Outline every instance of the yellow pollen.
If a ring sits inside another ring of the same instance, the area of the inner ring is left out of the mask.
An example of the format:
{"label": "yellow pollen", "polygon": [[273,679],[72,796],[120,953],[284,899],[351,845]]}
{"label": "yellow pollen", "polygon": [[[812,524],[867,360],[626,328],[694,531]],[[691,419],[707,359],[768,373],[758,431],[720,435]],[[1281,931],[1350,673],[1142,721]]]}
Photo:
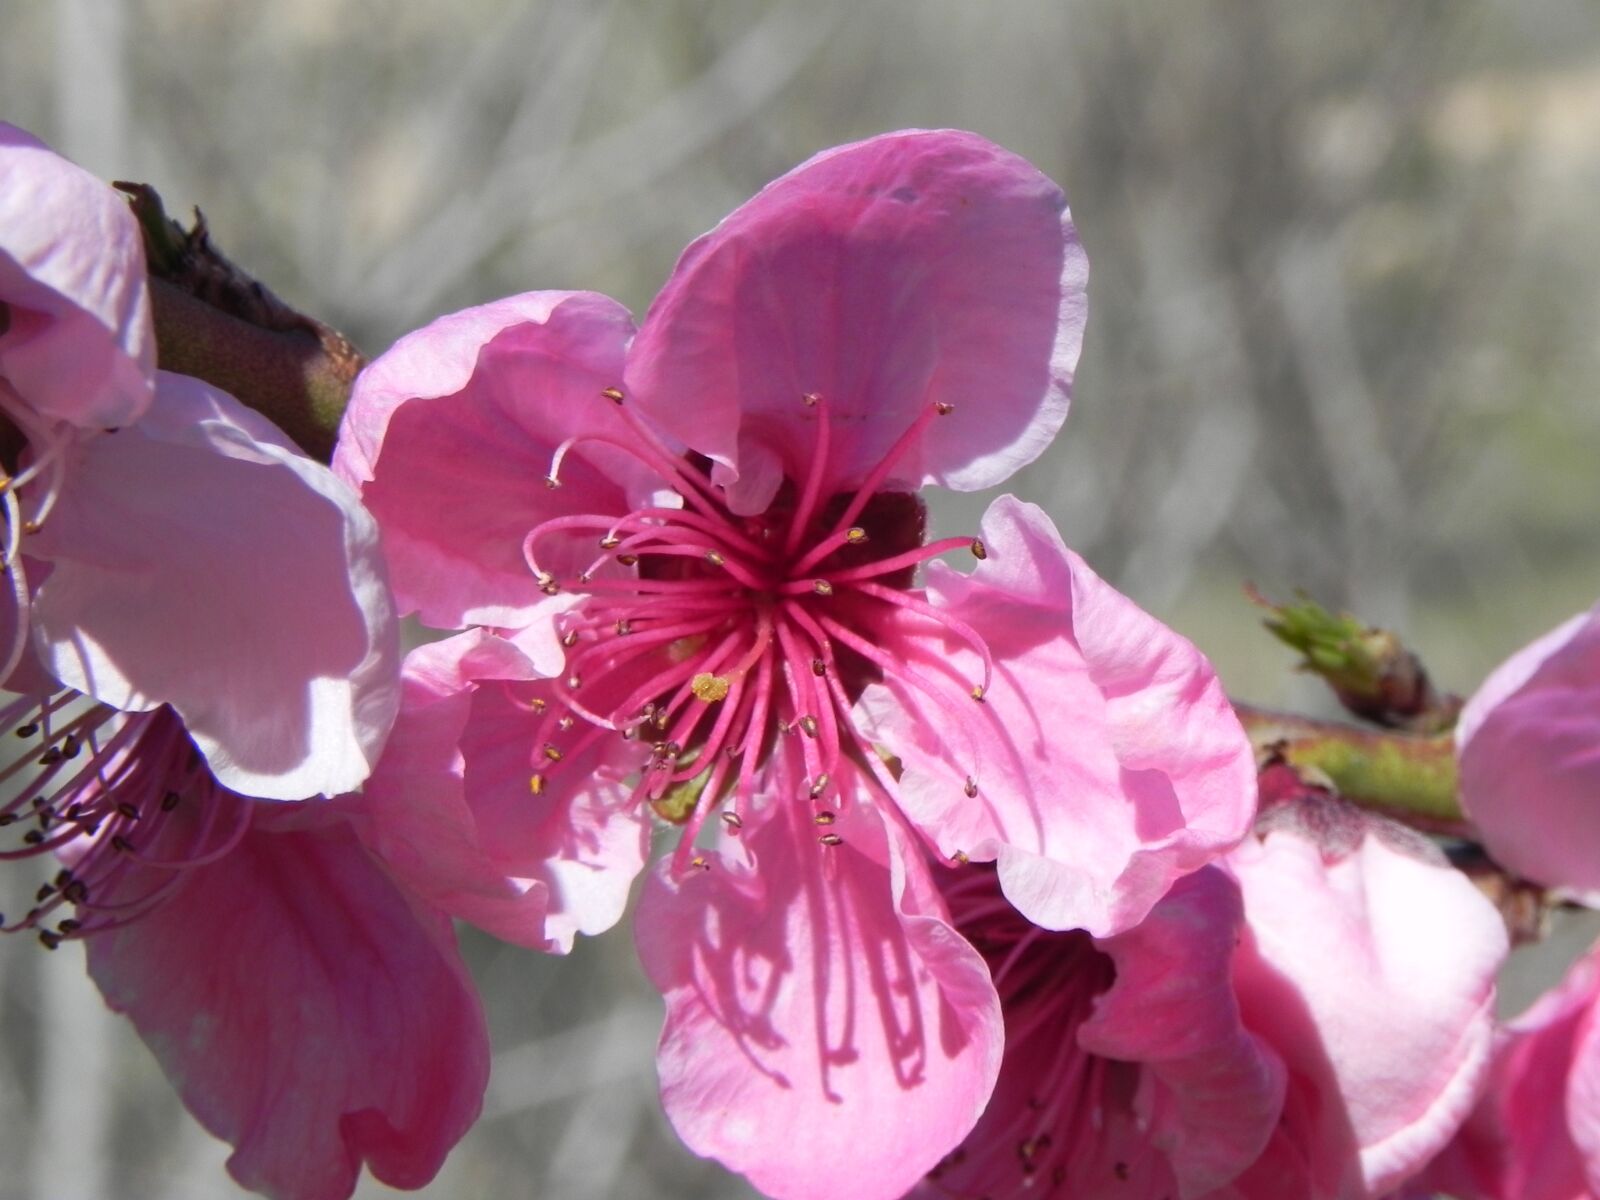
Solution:
{"label": "yellow pollen", "polygon": [[966,865],[971,861],[965,851],[957,850],[953,857],[953,861],[959,865]]}
{"label": "yellow pollen", "polygon": [[809,737],[816,738],[818,731],[818,723],[814,716],[804,715],[799,719],[798,724],[804,734]]}
{"label": "yellow pollen", "polygon": [[835,847],[842,844],[844,839],[840,835],[829,832],[821,835],[818,840],[822,846],[829,847]]}
{"label": "yellow pollen", "polygon": [[980,561],[987,558],[987,550],[985,545],[979,538],[974,538],[971,543],[970,548],[972,554]]}
{"label": "yellow pollen", "polygon": [[860,544],[866,542],[868,538],[865,530],[860,527],[851,527],[846,534],[846,541],[851,544]]}
{"label": "yellow pollen", "polygon": [[813,818],[815,824],[821,826],[833,825],[837,818],[836,814],[831,811],[823,810],[815,814]]}
{"label": "yellow pollen", "polygon": [[714,566],[723,566],[726,560],[722,554],[715,550],[708,550],[705,555],[706,560]]}
{"label": "yellow pollen", "polygon": [[975,685],[971,690],[970,694],[973,699],[981,704],[985,699],[985,690],[982,685]]}
{"label": "yellow pollen", "polygon": [[829,783],[829,776],[825,773],[818,776],[809,790],[810,798],[814,800],[820,798],[825,791]]}
{"label": "yellow pollen", "polygon": [[605,398],[610,400],[614,403],[620,405],[624,402],[624,394],[620,388],[614,387],[609,387],[602,390],[601,395]]}
{"label": "yellow pollen", "polygon": [[691,861],[691,866],[702,871],[710,871],[710,863],[702,856],[695,856]]}
{"label": "yellow pollen", "polygon": [[696,697],[707,704],[723,701],[729,693],[730,683],[727,678],[703,672],[694,676],[691,681],[691,690]]}
{"label": "yellow pollen", "polygon": [[822,579],[817,579],[813,581],[813,590],[817,595],[827,596],[833,594],[833,586],[829,581]]}
{"label": "yellow pollen", "polygon": [[541,773],[534,773],[530,780],[530,785],[531,793],[536,796],[544,794],[546,786],[546,781],[545,776]]}
{"label": "yellow pollen", "polygon": [[547,706],[547,702],[542,698],[538,697],[534,697],[529,702],[531,710],[537,714],[543,713]]}
{"label": "yellow pollen", "polygon": [[559,762],[563,757],[563,752],[553,744],[548,743],[543,746],[543,753],[547,759],[553,762]]}

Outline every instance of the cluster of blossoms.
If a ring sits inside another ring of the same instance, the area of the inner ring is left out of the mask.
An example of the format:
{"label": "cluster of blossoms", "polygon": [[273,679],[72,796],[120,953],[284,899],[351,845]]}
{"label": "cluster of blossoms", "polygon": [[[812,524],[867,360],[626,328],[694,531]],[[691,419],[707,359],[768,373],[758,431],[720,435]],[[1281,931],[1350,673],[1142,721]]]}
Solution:
{"label": "cluster of blossoms", "polygon": [[[1254,749],[1205,657],[1095,575],[1035,505],[1001,494],[971,532],[929,539],[927,494],[994,489],[1045,450],[1066,418],[1086,314],[1087,264],[1060,190],[1026,162],[969,133],[899,132],[824,153],[769,186],[689,248],[640,325],[604,295],[536,291],[447,316],[402,339],[357,378],[330,471],[255,412],[205,382],[157,370],[140,232],[121,196],[11,127],[0,126],[0,401],[7,582],[0,623],[13,743],[0,858],[52,861],[34,908],[6,919],[52,946],[79,939],[107,1003],[131,1018],[201,1123],[234,1145],[234,1178],[278,1200],[343,1200],[363,1165],[395,1187],[421,1187],[476,1117],[489,1066],[482,1010],[455,948],[451,919],[557,954],[619,922],[641,874],[634,938],[667,1010],[657,1061],[665,1111],[684,1142],[776,1197],[1327,1198],[1456,1194],[1463,1200],[1600,1196],[1600,1068],[1589,1068],[1589,1015],[1600,996],[1595,959],[1521,1020],[1496,1027],[1493,983],[1508,946],[1501,914],[1427,838],[1363,812]],[[1461,771],[1466,807],[1501,862],[1542,884],[1597,894],[1594,737],[1600,713],[1600,619],[1591,615],[1530,648],[1491,679],[1462,716]],[[1583,836],[1530,835],[1532,787]],[[397,612],[442,632],[400,662]]]}

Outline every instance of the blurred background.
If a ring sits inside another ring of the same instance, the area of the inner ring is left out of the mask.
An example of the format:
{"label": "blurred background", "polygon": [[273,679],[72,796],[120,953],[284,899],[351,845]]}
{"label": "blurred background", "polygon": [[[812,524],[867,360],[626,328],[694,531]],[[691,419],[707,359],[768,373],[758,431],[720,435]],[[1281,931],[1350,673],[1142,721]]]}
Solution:
{"label": "blurred background", "polygon": [[[642,312],[684,244],[773,177],[826,146],[905,126],[965,126],[1024,154],[1065,186],[1092,262],[1091,321],[1071,419],[1058,445],[1014,483],[1106,577],[1206,649],[1238,697],[1315,712],[1327,704],[1263,633],[1240,583],[1286,598],[1295,587],[1404,632],[1446,687],[1466,691],[1507,652],[1600,597],[1600,9],[1588,0],[1415,0],[1411,3],[1099,0],[457,0],[440,6],[357,0],[5,0],[0,9],[0,112],[102,176],[154,183],[175,213],[200,205],[221,247],[293,304],[342,328],[370,354],[440,313],[528,288],[597,288]],[[492,1016],[497,1056],[486,1116],[423,1197],[745,1197],[743,1185],[680,1149],[657,1112],[651,1053],[660,1013],[621,929],[555,961],[465,935]],[[187,1119],[132,1031],[104,1013],[72,947],[51,956],[22,941],[0,947],[0,1197],[4,1200],[229,1200],[221,1148]],[[1513,1010],[1556,967],[1524,968],[1506,989]],[[971,529],[978,506],[956,501],[935,513],[940,525]]]}

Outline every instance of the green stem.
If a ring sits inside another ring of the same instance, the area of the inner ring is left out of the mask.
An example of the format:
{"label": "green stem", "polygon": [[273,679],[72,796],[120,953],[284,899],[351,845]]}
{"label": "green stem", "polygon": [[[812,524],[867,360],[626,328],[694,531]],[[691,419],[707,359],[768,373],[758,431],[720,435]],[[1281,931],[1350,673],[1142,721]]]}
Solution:
{"label": "green stem", "polygon": [[1313,768],[1328,777],[1342,796],[1358,804],[1381,811],[1416,827],[1443,833],[1470,836],[1473,831],[1459,803],[1453,736],[1447,733],[1427,736],[1361,728],[1340,722],[1306,718],[1235,704],[1235,710],[1261,756],[1274,752],[1296,768]]}

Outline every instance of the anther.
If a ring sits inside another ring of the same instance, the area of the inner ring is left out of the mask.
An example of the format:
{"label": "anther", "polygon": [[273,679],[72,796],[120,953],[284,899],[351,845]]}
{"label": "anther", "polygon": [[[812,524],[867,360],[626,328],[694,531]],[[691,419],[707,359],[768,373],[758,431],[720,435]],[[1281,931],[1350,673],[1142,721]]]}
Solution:
{"label": "anther", "polygon": [[575,691],[582,687],[582,678],[575,674],[570,676],[566,680],[566,684],[568,688]]}
{"label": "anther", "polygon": [[559,594],[560,589],[558,584],[553,582],[540,585],[540,591],[549,596],[554,596]]}
{"label": "anther", "polygon": [[978,794],[979,789],[977,783],[971,776],[966,778],[964,789],[965,795],[969,798],[975,798]]}
{"label": "anther", "polygon": [[730,692],[730,683],[727,678],[702,671],[693,677],[690,685],[692,693],[704,703],[716,703],[725,699]]}
{"label": "anther", "polygon": [[42,903],[54,895],[56,890],[54,886],[50,884],[44,884],[39,887],[35,896],[36,903]]}
{"label": "anther", "polygon": [[617,562],[624,566],[632,566],[637,564],[638,560],[638,556],[634,554],[625,554],[617,556]]}
{"label": "anther", "polygon": [[868,541],[868,536],[865,530],[859,526],[851,527],[846,533],[845,538],[848,544],[861,544]]}
{"label": "anther", "polygon": [[936,402],[934,406],[936,413],[940,416],[945,416],[950,414],[954,409],[954,405],[946,402]]}
{"label": "anther", "polygon": [[710,871],[710,863],[702,856],[697,855],[691,861],[690,865],[696,869],[706,871]]}
{"label": "anther", "polygon": [[529,705],[532,712],[536,714],[542,714],[547,709],[547,703],[543,698],[535,697],[529,701]]}
{"label": "anther", "polygon": [[0,828],[8,826],[14,823],[18,819],[14,813],[7,812],[5,813],[0,813]]}
{"label": "anther", "polygon": [[725,565],[726,559],[721,553],[713,549],[706,552],[705,555],[706,560],[713,565],[719,567]]}
{"label": "anther", "polygon": [[551,475],[544,478],[544,485],[549,490],[557,490],[561,485],[560,480],[554,476]]}
{"label": "anther", "polygon": [[986,693],[983,685],[974,685],[970,693],[972,699],[980,703],[984,703]]}
{"label": "anther", "polygon": [[33,736],[39,732],[39,725],[34,722],[28,722],[18,727],[15,732],[18,737],[26,739]]}
{"label": "anther", "polygon": [[828,826],[834,824],[837,819],[837,815],[833,812],[828,810],[822,810],[813,815],[813,820],[816,825],[823,826]]}
{"label": "anther", "polygon": [[588,571],[583,571],[577,577],[577,581],[579,585],[586,585],[591,582],[593,577]]}
{"label": "anther", "polygon": [[722,820],[728,829],[730,833],[734,833],[741,829],[743,825],[742,819],[738,813],[725,810],[720,815]]}
{"label": "anther", "polygon": [[531,776],[530,783],[530,789],[532,794],[536,796],[543,794],[546,788],[546,777],[541,773],[536,773]]}
{"label": "anther", "polygon": [[24,834],[23,840],[26,844],[36,846],[42,843],[45,839],[45,835],[40,830],[31,830]]}
{"label": "anther", "polygon": [[138,820],[140,817],[140,812],[137,806],[128,801],[118,802],[116,807],[119,813],[125,818],[129,820]]}
{"label": "anther", "polygon": [[633,632],[633,627],[630,619],[624,618],[617,621],[615,627],[615,633],[619,636],[627,636]]}
{"label": "anther", "polygon": [[966,865],[971,861],[965,851],[957,850],[953,856],[953,861],[958,865]]}
{"label": "anther", "polygon": [[132,852],[134,848],[133,844],[126,838],[120,835],[114,835],[111,839],[111,844],[114,849],[120,852],[127,853]]}
{"label": "anther", "polygon": [[801,398],[803,404],[807,407],[816,407],[820,402],[821,397],[815,393],[804,393]]}
{"label": "anther", "polygon": [[817,579],[813,581],[812,587],[815,594],[825,596],[833,594],[833,586],[829,581],[822,579]]}
{"label": "anther", "polygon": [[805,735],[811,738],[816,738],[818,731],[818,723],[815,717],[808,714],[802,716],[797,723]]}
{"label": "anther", "polygon": [[576,630],[572,630],[563,635],[561,639],[563,646],[570,648],[576,646],[579,640],[579,635]]}
{"label": "anther", "polygon": [[59,932],[66,937],[78,931],[81,927],[81,923],[74,919],[68,918],[59,922],[57,927]]}
{"label": "anther", "polygon": [[61,889],[63,896],[69,901],[78,905],[88,899],[89,892],[87,885],[80,881],[74,880]]}
{"label": "anther", "polygon": [[809,790],[810,798],[814,800],[819,799],[827,789],[830,779],[828,774],[824,773],[817,777]]}
{"label": "anther", "polygon": [[43,930],[39,932],[39,941],[48,949],[54,951],[59,947],[63,939],[60,934],[47,930]]}
{"label": "anther", "polygon": [[820,658],[813,658],[811,661],[811,669],[814,676],[821,677],[826,676],[826,664],[824,660]]}
{"label": "anther", "polygon": [[551,743],[546,743],[543,747],[542,751],[547,760],[554,762],[558,762],[562,760],[563,756],[562,750],[558,747]]}
{"label": "anther", "polygon": [[561,717],[557,723],[558,729],[564,732],[569,731],[574,727],[575,719],[572,715],[568,714]]}
{"label": "anther", "polygon": [[64,757],[60,747],[52,746],[38,759],[39,765],[52,766],[60,762]]}
{"label": "anther", "polygon": [[620,543],[620,539],[614,535],[608,535],[600,539],[599,544],[600,548],[607,550],[615,549]]}
{"label": "anther", "polygon": [[831,848],[841,845],[844,840],[840,835],[831,832],[820,835],[818,840],[821,845]]}
{"label": "anther", "polygon": [[160,806],[163,812],[171,812],[179,805],[181,798],[177,792],[173,791],[168,791],[163,797]]}
{"label": "anther", "polygon": [[974,538],[971,543],[970,548],[971,552],[975,558],[981,561],[987,559],[987,550],[985,545],[981,539]]}
{"label": "anther", "polygon": [[622,390],[616,387],[609,387],[602,390],[601,395],[615,404],[620,405],[624,403],[625,396]]}

